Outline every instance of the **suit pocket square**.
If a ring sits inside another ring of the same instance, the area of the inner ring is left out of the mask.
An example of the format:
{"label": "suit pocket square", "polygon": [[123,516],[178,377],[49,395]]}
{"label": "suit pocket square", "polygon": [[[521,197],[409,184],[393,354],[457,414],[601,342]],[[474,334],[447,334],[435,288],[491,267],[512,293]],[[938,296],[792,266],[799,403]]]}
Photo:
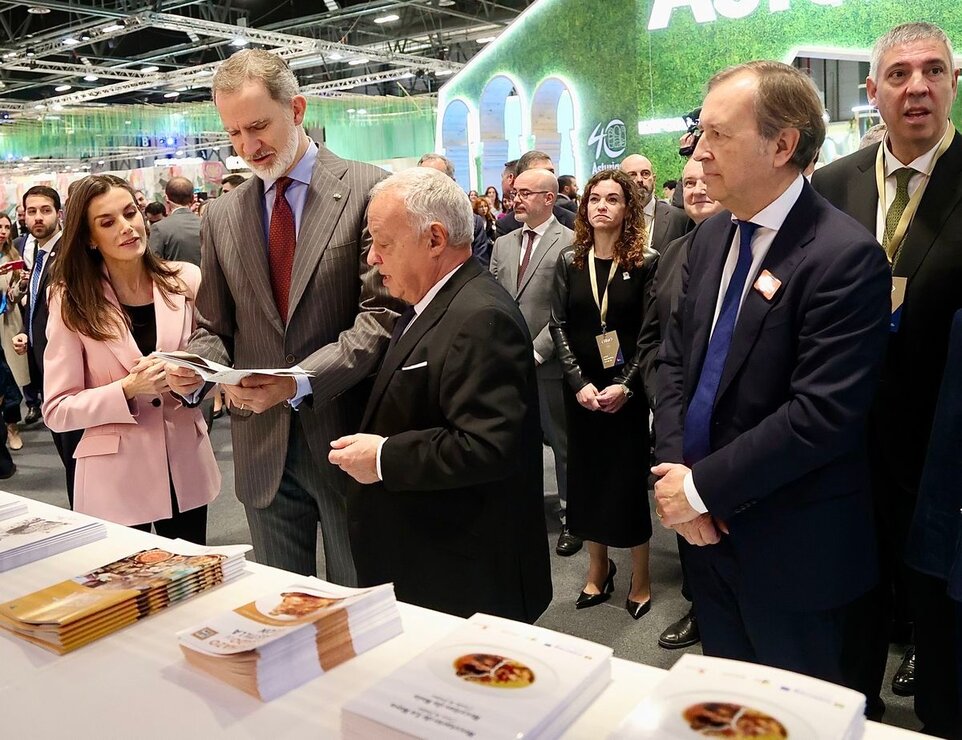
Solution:
{"label": "suit pocket square", "polygon": [[421,368],[426,367],[428,363],[426,361],[422,361],[422,362],[412,365],[400,368],[402,372]]}

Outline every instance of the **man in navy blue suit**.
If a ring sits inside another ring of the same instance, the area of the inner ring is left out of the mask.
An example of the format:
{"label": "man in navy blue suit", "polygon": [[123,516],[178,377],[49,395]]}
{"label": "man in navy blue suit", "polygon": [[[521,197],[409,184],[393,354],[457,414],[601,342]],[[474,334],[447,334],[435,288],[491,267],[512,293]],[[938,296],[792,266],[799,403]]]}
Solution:
{"label": "man in navy blue suit", "polygon": [[839,682],[844,609],[873,586],[878,575],[865,451],[864,421],[874,392],[888,328],[891,280],[885,256],[869,232],[815,193],[801,174],[824,140],[823,110],[813,83],[795,68],[776,62],[751,62],[720,72],[711,80],[701,114],[701,135],[693,157],[703,164],[709,195],[729,209],[699,224],[693,238],[681,296],[657,362],[656,453],[656,512],[665,526],[673,527],[694,545],[689,577],[705,653],[771,665]]}

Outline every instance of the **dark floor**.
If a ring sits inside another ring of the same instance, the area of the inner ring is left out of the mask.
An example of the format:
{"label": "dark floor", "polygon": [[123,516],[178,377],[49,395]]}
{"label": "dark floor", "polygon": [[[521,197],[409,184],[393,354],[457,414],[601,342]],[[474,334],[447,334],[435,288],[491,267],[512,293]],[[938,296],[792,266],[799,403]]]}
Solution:
{"label": "dark floor", "polygon": [[[623,608],[631,566],[628,551],[611,550],[611,555],[618,567],[613,598],[609,602],[593,608],[576,611],[573,602],[583,586],[587,565],[587,556],[584,551],[566,559],[554,554],[553,546],[559,526],[550,515],[548,523],[552,547],[552,570],[555,598],[537,624],[611,646],[616,656],[668,669],[684,651],[667,651],[657,646],[657,638],[662,630],[686,612],[687,604],[680,595],[680,573],[674,536],[656,525],[651,548],[651,565],[653,608],[649,614],[635,622]],[[16,475],[0,485],[5,490],[61,506],[67,506],[63,471],[48,431],[39,424],[22,430],[25,448],[12,454],[19,470]],[[209,544],[251,543],[243,509],[234,496],[232,459],[228,417],[216,421],[211,439],[224,477],[222,493],[211,506],[209,518]],[[883,721],[903,728],[916,729],[920,726],[912,710],[912,700],[893,696],[889,689],[891,678],[901,658],[901,649],[892,646],[883,698],[888,708]],[[552,456],[546,449],[545,461],[546,511],[551,511],[557,499]],[[319,560],[319,572],[323,574],[323,563]]]}

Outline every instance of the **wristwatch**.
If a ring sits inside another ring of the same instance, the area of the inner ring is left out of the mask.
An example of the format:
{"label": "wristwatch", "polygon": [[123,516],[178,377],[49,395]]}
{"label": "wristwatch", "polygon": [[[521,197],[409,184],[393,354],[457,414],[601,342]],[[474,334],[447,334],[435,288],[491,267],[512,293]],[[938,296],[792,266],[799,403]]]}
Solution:
{"label": "wristwatch", "polygon": [[631,399],[634,393],[625,383],[620,383],[622,388],[626,399]]}

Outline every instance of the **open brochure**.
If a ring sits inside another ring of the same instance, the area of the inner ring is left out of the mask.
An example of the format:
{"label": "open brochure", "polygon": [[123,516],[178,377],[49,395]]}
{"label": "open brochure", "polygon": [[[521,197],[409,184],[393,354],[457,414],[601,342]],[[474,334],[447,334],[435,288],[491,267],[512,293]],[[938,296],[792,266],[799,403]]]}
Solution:
{"label": "open brochure", "polygon": [[244,378],[254,374],[281,377],[311,377],[311,373],[296,365],[290,368],[272,369],[235,369],[204,358],[198,355],[185,352],[175,352],[171,353],[156,351],[151,355],[169,363],[195,371],[206,382],[222,383],[228,385],[237,385]]}
{"label": "open brochure", "polygon": [[863,736],[865,699],[862,694],[830,683],[788,671],[738,661],[686,654],[675,665],[651,695],[642,700],[616,731],[610,736],[611,740],[660,739],[697,740],[701,738],[722,737],[761,740],[854,740]]}
{"label": "open brochure", "polygon": [[478,613],[450,635],[348,702],[342,710],[342,736],[346,738],[400,738],[421,737],[444,738],[556,738],[579,717],[610,682],[612,648],[529,625]]}
{"label": "open brochure", "polygon": [[55,584],[0,605],[0,627],[23,639],[60,654],[71,651],[177,602],[236,578],[244,570],[244,554],[251,546],[203,547],[181,540],[174,540],[167,549],[154,548],[137,552],[72,579]]}
{"label": "open brochure", "polygon": [[392,584],[366,589],[354,589],[335,585],[313,578],[305,578],[293,584],[263,595],[254,601],[207,620],[178,634],[181,649],[190,664],[265,701],[275,698],[400,633],[402,629]]}

